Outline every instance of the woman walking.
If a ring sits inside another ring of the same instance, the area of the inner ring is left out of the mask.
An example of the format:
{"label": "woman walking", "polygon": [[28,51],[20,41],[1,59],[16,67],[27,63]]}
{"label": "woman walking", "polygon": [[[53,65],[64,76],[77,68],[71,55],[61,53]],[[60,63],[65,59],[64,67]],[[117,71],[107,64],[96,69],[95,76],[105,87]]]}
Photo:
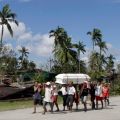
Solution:
{"label": "woman walking", "polygon": [[109,106],[109,88],[107,83],[106,82],[103,86],[103,96],[105,104],[105,107],[107,107],[107,102]]}
{"label": "woman walking", "polygon": [[42,97],[40,93],[42,89],[41,83],[40,85],[38,82],[35,82],[34,85],[34,93],[33,97],[34,101],[34,109],[33,113],[36,113],[36,107],[38,103],[40,106],[42,98]]}
{"label": "woman walking", "polygon": [[101,106],[102,110],[103,108],[103,88],[101,82],[98,82],[98,83],[95,90],[96,102],[96,109],[98,109],[98,101],[102,102],[101,103],[102,108]]}

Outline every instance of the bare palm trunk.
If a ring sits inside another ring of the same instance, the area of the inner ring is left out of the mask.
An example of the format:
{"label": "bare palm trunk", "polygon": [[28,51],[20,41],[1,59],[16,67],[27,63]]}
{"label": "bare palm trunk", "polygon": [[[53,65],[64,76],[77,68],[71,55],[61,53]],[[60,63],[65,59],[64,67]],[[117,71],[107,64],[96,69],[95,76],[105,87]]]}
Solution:
{"label": "bare palm trunk", "polygon": [[100,72],[102,68],[102,63],[101,56],[102,52],[101,54],[102,51],[100,46],[100,54],[99,67],[99,72]]}
{"label": "bare palm trunk", "polygon": [[3,36],[4,26],[2,25],[1,37],[0,42],[0,53],[2,50],[2,46]]}
{"label": "bare palm trunk", "polygon": [[78,53],[79,65],[79,74],[80,72],[80,52]]}
{"label": "bare palm trunk", "polygon": [[93,53],[94,51],[94,40],[93,42]]}
{"label": "bare palm trunk", "polygon": [[[2,25],[1,37],[0,42],[0,54],[3,54],[1,53],[2,51],[2,46],[3,36],[4,26]],[[0,82],[2,85],[2,78]],[[1,76],[4,77],[4,75]]]}

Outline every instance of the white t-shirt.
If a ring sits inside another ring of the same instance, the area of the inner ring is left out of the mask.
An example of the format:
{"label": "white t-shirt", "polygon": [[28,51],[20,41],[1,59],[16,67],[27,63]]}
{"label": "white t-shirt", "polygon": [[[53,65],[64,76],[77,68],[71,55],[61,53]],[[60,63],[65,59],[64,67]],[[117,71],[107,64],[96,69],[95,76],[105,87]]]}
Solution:
{"label": "white t-shirt", "polygon": [[73,87],[69,87],[67,88],[68,94],[69,95],[74,95],[76,91],[74,87],[72,86]]}
{"label": "white t-shirt", "polygon": [[102,94],[102,86],[100,85],[98,86],[96,86],[95,95],[97,96],[101,96]]}
{"label": "white t-shirt", "polygon": [[44,101],[47,102],[52,102],[52,92],[51,88],[47,88],[46,86],[45,91],[45,96]]}
{"label": "white t-shirt", "polygon": [[62,93],[62,95],[67,95],[67,92],[65,87],[62,87],[59,91],[63,92]]}

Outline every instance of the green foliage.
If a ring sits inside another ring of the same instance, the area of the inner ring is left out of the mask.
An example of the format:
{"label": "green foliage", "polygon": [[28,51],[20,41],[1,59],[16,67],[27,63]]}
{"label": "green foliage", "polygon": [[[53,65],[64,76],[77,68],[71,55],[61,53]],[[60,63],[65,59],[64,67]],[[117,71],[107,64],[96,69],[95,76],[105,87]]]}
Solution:
{"label": "green foliage", "polygon": [[91,76],[91,80],[94,80],[92,81],[97,80],[106,75],[106,72],[104,71],[90,71],[89,75]]}
{"label": "green foliage", "polygon": [[54,49],[53,53],[56,61],[57,61],[57,64],[54,64],[51,70],[52,71],[54,71],[56,73],[75,73],[79,71],[80,71],[80,67],[81,68],[81,72],[84,71],[84,65],[81,65],[80,57],[80,53],[82,53],[86,52],[85,47],[84,49],[85,45],[81,42],[80,43],[80,40],[78,44],[74,44],[71,42],[72,38],[68,36],[67,32],[62,28],[58,27],[57,29],[53,30],[50,31],[50,37],[54,37]]}
{"label": "green foliage", "polygon": [[120,95],[120,78],[118,77],[119,78],[115,79],[116,80],[112,82],[111,86],[111,90],[110,91],[111,95]]}
{"label": "green foliage", "polygon": [[44,83],[45,82],[44,75],[42,74],[36,73],[34,77],[34,80],[40,83]]}

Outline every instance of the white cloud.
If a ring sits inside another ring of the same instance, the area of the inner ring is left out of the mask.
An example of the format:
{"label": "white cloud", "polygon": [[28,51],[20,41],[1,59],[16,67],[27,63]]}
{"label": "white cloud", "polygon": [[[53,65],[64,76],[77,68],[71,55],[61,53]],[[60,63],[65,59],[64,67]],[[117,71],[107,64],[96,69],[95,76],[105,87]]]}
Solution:
{"label": "white cloud", "polygon": [[108,49],[111,49],[112,48],[112,44],[108,43],[106,43]]}
{"label": "white cloud", "polygon": [[[12,41],[9,40],[15,39],[14,45],[15,43],[14,49],[15,47],[16,51],[22,47],[20,46],[25,46],[29,51],[31,56],[34,55],[37,59],[38,57],[42,59],[43,58],[47,58],[51,56],[52,54],[53,46],[54,42],[54,38],[49,38],[49,34],[48,33],[44,34],[36,33],[38,34],[33,34],[31,30],[26,27],[26,26],[23,22],[19,22],[19,26],[14,25],[16,24],[11,23],[12,28],[14,32],[14,37],[12,38],[9,33],[6,27],[5,26],[4,34],[4,38],[3,40],[7,41],[7,44],[8,42],[7,39],[12,44]],[[111,45],[113,44],[107,43],[108,50],[106,55],[113,54],[117,59],[118,61],[120,54],[120,49],[114,48],[115,47]],[[86,61],[86,63],[88,63],[88,59],[92,50],[93,49],[87,48],[86,49],[87,52],[83,55],[81,53],[81,59]],[[99,51],[99,48],[97,47],[94,48],[98,51]],[[13,48],[12,45],[8,44],[10,45],[8,46],[12,46],[10,47]],[[1,26],[0,28],[0,33],[1,31]]]}
{"label": "white cloud", "polygon": [[[11,26],[13,30],[14,34],[13,38],[10,35],[10,34],[7,29],[5,25],[4,28],[4,36],[3,40],[4,42],[7,41],[7,44],[9,39],[9,42],[12,42],[12,39],[15,39],[14,45],[15,44],[16,44],[14,48],[17,49],[14,51],[18,51],[21,47],[21,46],[25,46],[29,51],[31,56],[33,55],[39,57],[43,57],[47,58],[52,55],[53,45],[54,41],[53,38],[49,38],[49,34],[48,33],[46,34],[42,34],[36,33],[38,34],[33,34],[26,26],[23,22],[19,22],[19,26],[17,26],[13,23],[10,23]],[[1,28],[0,26],[0,30],[1,32]]]}
{"label": "white cloud", "polygon": [[53,46],[54,41],[53,38],[49,38],[49,35],[47,34],[43,34],[45,35],[39,35],[38,39],[36,39],[38,35],[33,36],[33,42],[31,39],[31,42],[27,44],[27,48],[31,49],[30,50],[30,51],[39,56],[44,56],[45,57],[46,56],[47,57],[51,55],[52,54]]}
{"label": "white cloud", "polygon": [[8,43],[9,44],[5,44],[5,46],[3,46],[10,50],[14,48],[13,47],[12,44]]}

